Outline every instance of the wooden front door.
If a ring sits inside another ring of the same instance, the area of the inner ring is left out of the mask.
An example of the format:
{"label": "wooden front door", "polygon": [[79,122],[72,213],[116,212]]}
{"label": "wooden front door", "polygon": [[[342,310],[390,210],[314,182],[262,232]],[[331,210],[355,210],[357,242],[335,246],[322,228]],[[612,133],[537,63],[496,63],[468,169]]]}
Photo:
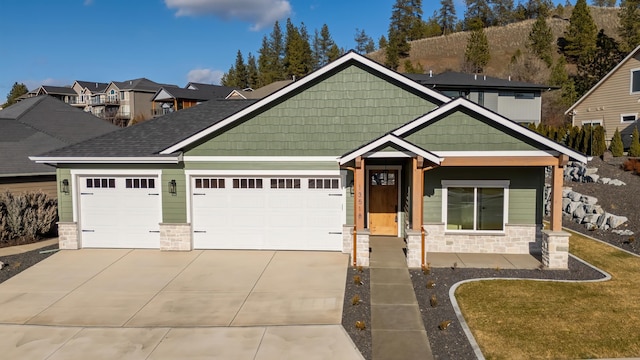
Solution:
{"label": "wooden front door", "polygon": [[398,236],[397,230],[398,192],[398,170],[369,170],[369,229],[371,235],[377,235]]}

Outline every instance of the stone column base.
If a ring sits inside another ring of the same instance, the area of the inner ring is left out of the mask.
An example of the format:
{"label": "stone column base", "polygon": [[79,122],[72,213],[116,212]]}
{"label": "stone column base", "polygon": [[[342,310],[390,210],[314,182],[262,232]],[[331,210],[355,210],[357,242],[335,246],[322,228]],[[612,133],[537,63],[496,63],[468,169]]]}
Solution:
{"label": "stone column base", "polygon": [[568,269],[568,263],[569,241],[570,234],[563,231],[542,230],[542,262],[545,267],[551,269]]}
{"label": "stone column base", "polygon": [[[410,268],[421,268],[423,261],[421,258],[422,254],[421,245],[422,247],[422,234],[420,230],[406,229],[406,236],[407,252],[406,256],[407,266]],[[426,258],[426,251],[425,256]]]}
{"label": "stone column base", "polygon": [[353,233],[354,225],[350,225],[346,224],[348,225],[343,225],[342,235],[343,241],[342,253],[349,254],[352,252],[353,244]]}
{"label": "stone column base", "polygon": [[191,223],[160,223],[160,250],[165,251],[190,251],[193,249],[192,242],[192,238]]}
{"label": "stone column base", "polygon": [[[363,266],[368,267],[370,259],[370,250],[369,243],[370,231],[367,229],[357,230],[356,239],[356,254],[353,254],[353,251],[351,251],[351,265],[353,262],[353,257],[355,256],[357,266]],[[351,231],[351,236],[353,236],[353,228]]]}
{"label": "stone column base", "polygon": [[58,222],[59,249],[70,250],[75,250],[80,248],[79,238],[78,233],[78,226],[76,222]]}

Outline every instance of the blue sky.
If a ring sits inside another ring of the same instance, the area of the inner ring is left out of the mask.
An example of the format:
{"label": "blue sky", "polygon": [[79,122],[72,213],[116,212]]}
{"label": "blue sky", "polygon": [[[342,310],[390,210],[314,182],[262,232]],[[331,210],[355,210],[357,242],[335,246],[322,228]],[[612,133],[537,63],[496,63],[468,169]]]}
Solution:
{"label": "blue sky", "polygon": [[[387,31],[391,9],[396,0],[29,0],[3,0],[0,12],[0,104],[4,101],[14,82],[25,83],[30,90],[42,84],[57,85],[71,85],[74,80],[105,82],[126,80],[145,77],[157,82],[183,86],[190,81],[217,83],[221,75],[233,64],[238,48],[246,56],[251,51],[256,57],[263,37],[271,32],[275,19],[284,23],[289,16],[297,26],[303,21],[310,33],[327,23],[335,43],[346,49],[354,48],[355,28],[363,29],[376,40]],[[424,0],[425,19],[441,6],[439,0]],[[463,0],[455,0],[459,17],[464,14]]]}

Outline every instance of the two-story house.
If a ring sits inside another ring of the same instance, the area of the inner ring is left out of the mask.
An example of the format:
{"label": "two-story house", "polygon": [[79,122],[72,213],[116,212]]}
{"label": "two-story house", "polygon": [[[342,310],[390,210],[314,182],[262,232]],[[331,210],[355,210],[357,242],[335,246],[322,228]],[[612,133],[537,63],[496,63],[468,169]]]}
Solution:
{"label": "two-story house", "polygon": [[183,88],[179,88],[174,86],[162,87],[155,93],[152,99],[152,110],[153,116],[161,116],[176,111],[188,108],[209,100],[216,99],[223,99],[236,88],[218,85],[206,84],[191,82]]}
{"label": "two-story house", "polygon": [[452,98],[463,97],[514,121],[525,124],[531,123],[538,124],[541,120],[542,101],[541,96],[542,92],[555,88],[550,86],[503,79],[477,74],[469,74],[449,71],[439,74],[403,74],[406,76],[423,85],[436,90]]}
{"label": "two-story house", "polygon": [[625,130],[636,123],[640,109],[640,45],[630,53],[615,67],[570,107],[564,114],[571,115],[573,126],[596,125],[601,125],[605,128],[607,142],[611,139],[617,128],[623,135],[623,141],[627,147],[630,142],[631,131]]}

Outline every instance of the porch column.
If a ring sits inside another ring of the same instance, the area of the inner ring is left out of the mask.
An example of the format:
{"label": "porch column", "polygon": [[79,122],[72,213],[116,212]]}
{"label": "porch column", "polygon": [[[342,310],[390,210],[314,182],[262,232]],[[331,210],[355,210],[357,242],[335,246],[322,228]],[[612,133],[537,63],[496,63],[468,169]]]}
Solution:
{"label": "porch column", "polygon": [[412,158],[412,175],[413,179],[412,184],[413,184],[412,197],[412,229],[419,231],[421,230],[423,221],[423,191],[424,175],[422,168],[423,159],[420,157]]}
{"label": "porch column", "polygon": [[561,155],[559,159],[559,164],[552,167],[551,210],[551,231],[562,231],[562,199],[563,177],[563,167],[568,161],[567,155]]}
{"label": "porch column", "polygon": [[355,191],[354,194],[354,199],[355,221],[356,229],[359,233],[359,231],[365,229],[365,215],[364,217],[365,209],[364,205],[365,195],[365,161],[362,157],[358,157],[355,161],[354,184]]}

